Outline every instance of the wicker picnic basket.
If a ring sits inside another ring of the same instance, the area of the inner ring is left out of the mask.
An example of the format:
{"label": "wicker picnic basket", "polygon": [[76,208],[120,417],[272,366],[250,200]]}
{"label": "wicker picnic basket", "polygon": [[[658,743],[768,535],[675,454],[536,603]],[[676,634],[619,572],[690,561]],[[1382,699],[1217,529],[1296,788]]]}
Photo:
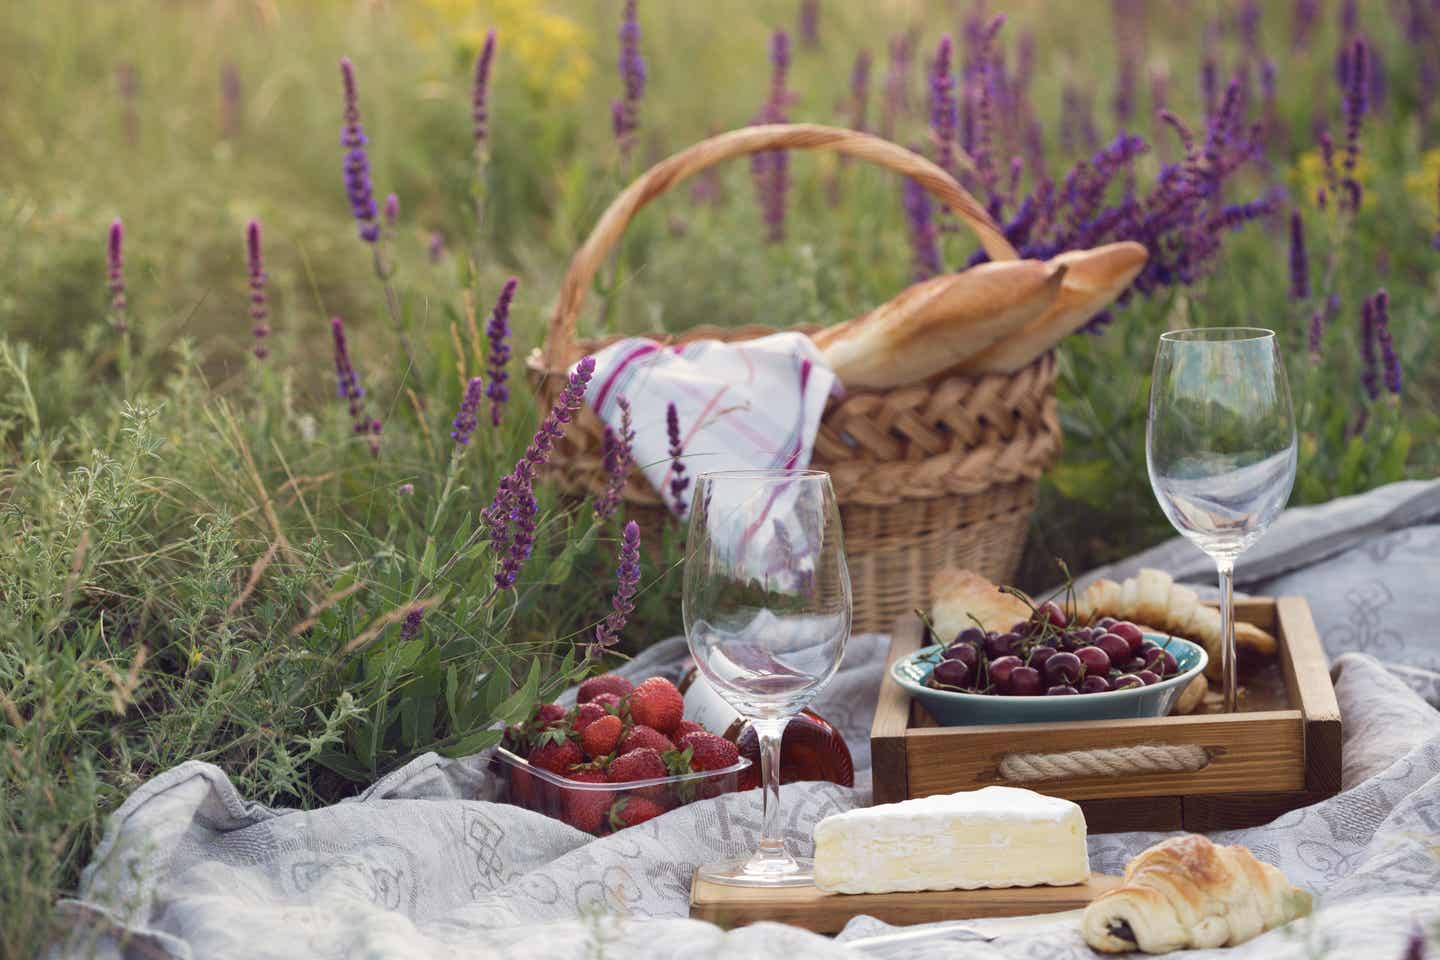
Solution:
{"label": "wicker picnic basket", "polygon": [[[1056,460],[1062,443],[1054,390],[1056,367],[1051,353],[1012,375],[945,376],[893,390],[850,390],[829,400],[810,464],[831,474],[840,503],[853,587],[855,631],[886,631],[900,616],[928,603],[930,577],[947,563],[969,567],[998,582],[1009,582],[1016,571],[1035,499],[1038,478]],[[942,202],[973,230],[992,259],[1014,259],[1017,255],[989,215],[951,176],[919,155],[869,134],[817,124],[750,126],[707,139],[654,165],[616,197],[570,263],[543,346],[528,358],[529,374],[543,404],[553,403],[573,362],[621,338],[578,339],[575,323],[595,273],[634,215],[649,201],[695,173],[726,159],[768,150],[827,150],[871,162],[909,177]],[[602,424],[588,407],[577,416],[550,460],[550,480],[566,493],[581,498],[603,489]],[[656,536],[672,516],[645,478],[635,471],[624,493],[628,518],[637,520],[647,541]],[[737,342],[777,332],[768,326],[698,327],[669,338],[674,343],[706,338]]]}

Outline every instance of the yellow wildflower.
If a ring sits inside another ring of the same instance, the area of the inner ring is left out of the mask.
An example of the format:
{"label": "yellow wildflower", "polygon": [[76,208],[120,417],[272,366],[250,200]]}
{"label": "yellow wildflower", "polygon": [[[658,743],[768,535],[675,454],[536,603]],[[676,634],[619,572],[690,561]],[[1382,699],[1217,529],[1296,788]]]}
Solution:
{"label": "yellow wildflower", "polygon": [[[1291,178],[1304,202],[1313,209],[1317,203],[1317,195],[1320,189],[1327,186],[1327,177],[1322,152],[1317,148],[1301,155],[1292,170]],[[1363,154],[1358,157],[1353,177],[1364,188],[1368,187],[1372,171],[1367,159]],[[1337,147],[1334,153],[1334,160],[1337,178],[1343,179],[1343,148]],[[1371,204],[1371,192],[1367,189],[1362,189],[1361,209]],[[1327,209],[1334,209],[1337,197],[1327,195]]]}
{"label": "yellow wildflower", "polygon": [[1405,188],[1425,210],[1434,215],[1440,216],[1440,149],[1431,149],[1422,156],[1420,168],[1407,174],[1405,178]]}
{"label": "yellow wildflower", "polygon": [[412,20],[412,28],[420,42],[431,45],[452,44],[465,60],[477,55],[488,29],[496,29],[501,52],[520,67],[522,81],[536,95],[559,106],[578,102],[593,71],[589,33],[574,19],[542,9],[532,0],[423,0],[416,9],[422,8],[425,14]]}

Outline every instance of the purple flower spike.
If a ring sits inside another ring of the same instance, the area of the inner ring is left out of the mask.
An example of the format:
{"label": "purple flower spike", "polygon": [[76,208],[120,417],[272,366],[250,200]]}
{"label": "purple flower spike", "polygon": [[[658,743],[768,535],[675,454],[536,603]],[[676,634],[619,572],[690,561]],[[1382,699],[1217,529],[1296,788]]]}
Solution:
{"label": "purple flower spike", "polygon": [[1308,335],[1308,343],[1309,351],[1312,361],[1318,363],[1322,358],[1322,346],[1325,327],[1323,312],[1318,309],[1313,312],[1309,322]]}
{"label": "purple flower spike", "polygon": [[437,230],[430,233],[429,239],[427,247],[429,260],[433,264],[439,264],[443,259],[446,252],[446,248],[444,234]]}
{"label": "purple flower spike", "polygon": [[1388,292],[1382,287],[1373,297],[1373,316],[1376,338],[1379,344],[1386,389],[1394,396],[1399,396],[1402,390],[1403,378],[1402,368],[1394,347],[1389,325],[1388,307],[1389,303]]}
{"label": "purple flower spike", "polygon": [[[783,242],[785,235],[785,222],[788,185],[788,154],[784,151],[768,151],[751,155],[751,172],[767,229],[767,241],[773,243]],[[770,92],[755,121],[762,124],[777,124],[787,122],[787,106],[791,96],[786,87],[790,58],[790,38],[784,30],[776,30],[772,37],[770,52],[772,71]]]}
{"label": "purple flower spike", "polygon": [[903,187],[903,200],[909,226],[913,263],[912,276],[915,281],[925,280],[941,272],[943,268],[937,242],[937,230],[933,220],[933,202],[928,192],[912,179],[906,178]]}
{"label": "purple flower spike", "polygon": [[[1432,241],[1432,249],[1440,251],[1440,218],[1437,218],[1437,226]],[[1437,210],[1440,210],[1440,176],[1437,176]]]}
{"label": "purple flower spike", "polygon": [[507,589],[513,585],[533,546],[535,523],[538,507],[532,489],[538,470],[547,462],[555,442],[564,437],[565,427],[582,405],[585,393],[595,368],[594,358],[588,355],[578,363],[566,386],[533,437],[525,453],[511,472],[499,482],[494,500],[482,513],[481,520],[489,529],[492,550],[502,561],[495,578],[496,589]]}
{"label": "purple flower spike", "polygon": [[682,460],[684,449],[676,405],[672,402],[667,405],[666,425],[669,442],[669,452],[672,462],[670,474],[670,492],[674,500],[673,508],[678,516],[684,516],[687,504],[683,497],[684,491],[688,488],[690,480],[686,474],[686,469]]}
{"label": "purple flower spike", "polygon": [[1345,175],[1342,183],[1344,207],[1352,212],[1359,210],[1363,190],[1354,175],[1358,160],[1360,131],[1363,118],[1367,110],[1367,90],[1369,82],[1369,66],[1368,47],[1363,39],[1356,38],[1350,48],[1344,97],[1344,111],[1346,123],[1346,137],[1343,167]]}
{"label": "purple flower spike", "polygon": [[1292,16],[1292,47],[1297,51],[1305,49],[1308,45],[1320,18],[1321,10],[1321,0],[1295,0]]}
{"label": "purple flower spike", "polygon": [[508,342],[510,331],[508,316],[512,300],[518,285],[518,278],[512,276],[503,287],[487,324],[487,335],[489,343],[488,369],[490,382],[487,393],[490,404],[491,421],[493,428],[501,424],[503,410],[508,400],[509,392],[505,384],[508,379],[507,367],[512,352]]}
{"label": "purple flower spike", "polygon": [[638,108],[644,92],[647,75],[646,63],[638,48],[641,34],[637,16],[637,0],[626,0],[619,35],[620,47],[619,70],[623,91],[622,97],[612,103],[612,122],[614,133],[623,153],[627,154],[633,145],[638,125]]}
{"label": "purple flower spike", "polygon": [[868,109],[870,76],[872,63],[870,51],[862,49],[856,56],[852,69],[850,81],[851,112],[849,121],[851,128],[860,131],[866,130]]}
{"label": "purple flower spike", "polygon": [[802,46],[810,49],[819,48],[819,0],[801,0],[798,19],[797,30]]}
{"label": "purple flower spike", "polygon": [[267,339],[271,331],[268,322],[268,307],[266,287],[268,278],[263,266],[263,262],[260,224],[252,219],[247,226],[246,235],[250,296],[250,315],[254,340],[253,353],[258,360],[264,360],[268,355]]}
{"label": "purple flower spike", "polygon": [[424,607],[413,607],[407,613],[402,623],[400,634],[400,640],[406,640],[414,639],[420,633],[424,612]]}
{"label": "purple flower spike", "polygon": [[107,288],[110,294],[114,328],[119,332],[125,332],[128,328],[126,287],[125,283],[123,251],[124,229],[122,219],[115,218],[109,227],[107,243]]}
{"label": "purple flower spike", "polygon": [[386,227],[393,229],[397,223],[400,211],[398,196],[393,193],[387,195],[383,209],[385,223]]}
{"label": "purple flower spike", "polygon": [[467,387],[457,414],[452,424],[453,429],[450,435],[459,449],[468,445],[478,422],[477,413],[482,394],[483,381],[482,377],[473,377],[468,382]]}
{"label": "purple flower spike", "polygon": [[618,433],[607,425],[603,435],[603,463],[607,478],[606,487],[595,503],[594,509],[597,517],[607,519],[618,510],[633,461],[633,445],[635,434],[632,425],[632,412],[628,399],[622,395],[617,398],[617,405],[621,411],[621,426]]}
{"label": "purple flower spike", "polygon": [[346,400],[354,434],[366,436],[373,455],[378,456],[382,429],[381,421],[370,417],[365,413],[363,400],[365,393],[360,384],[349,354],[343,321],[339,316],[331,318],[332,335],[334,343],[334,361],[337,377],[338,395]]}
{"label": "purple flower spike", "polygon": [[639,552],[641,539],[638,524],[634,521],[629,521],[624,528],[617,558],[616,591],[612,600],[612,611],[596,629],[594,640],[586,654],[592,658],[597,658],[616,643],[634,608],[633,599],[638,587],[641,573]]}
{"label": "purple flower spike", "polygon": [[1299,210],[1293,210],[1290,219],[1290,242],[1289,251],[1290,285],[1289,295],[1292,300],[1303,300],[1309,297],[1309,284],[1308,261],[1305,242],[1303,220]]}
{"label": "purple flower spike", "polygon": [[342,128],[341,145],[346,148],[344,175],[347,194],[362,242],[374,244],[379,238],[379,227],[366,147],[368,141],[362,126],[358,103],[358,94],[352,62],[347,58],[341,58],[340,65],[344,94],[344,124]]}
{"label": "purple flower spike", "polygon": [[1362,384],[1368,398],[1373,401],[1379,396],[1379,378],[1378,359],[1376,351],[1377,343],[1377,335],[1375,313],[1375,304],[1373,298],[1367,298],[1362,304],[1361,333],[1362,371]]}
{"label": "purple flower spike", "polygon": [[489,77],[494,54],[496,39],[496,33],[493,29],[487,32],[486,37],[475,63],[472,91],[472,130],[478,158],[483,162],[489,132],[488,95]]}
{"label": "purple flower spike", "polygon": [[931,134],[936,146],[936,164],[948,172],[953,172],[955,168],[956,131],[958,122],[958,110],[955,95],[955,80],[952,69],[953,53],[953,40],[949,34],[942,36],[931,71],[929,90]]}

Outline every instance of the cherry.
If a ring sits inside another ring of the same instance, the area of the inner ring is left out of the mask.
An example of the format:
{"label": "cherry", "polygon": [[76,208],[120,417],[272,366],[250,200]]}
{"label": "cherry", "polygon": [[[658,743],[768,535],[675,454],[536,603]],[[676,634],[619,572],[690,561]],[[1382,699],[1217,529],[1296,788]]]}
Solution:
{"label": "cherry", "polygon": [[978,668],[979,654],[976,647],[972,644],[958,642],[953,644],[943,652],[942,657],[947,660],[956,660],[965,664],[973,672]]}
{"label": "cherry", "polygon": [[1011,677],[1014,670],[1025,665],[1018,656],[1006,655],[991,661],[989,665],[989,673],[990,679],[1000,691],[1004,691],[1008,686]]}
{"label": "cherry", "polygon": [[1130,645],[1132,653],[1138,652],[1144,640],[1143,633],[1138,626],[1127,621],[1120,621],[1107,626],[1109,631],[1126,640]]}
{"label": "cherry", "polygon": [[1139,671],[1136,675],[1140,678],[1145,685],[1152,685],[1160,681],[1161,677],[1154,672],[1148,669]]}
{"label": "cherry", "polygon": [[1105,616],[1097,620],[1095,625],[1103,629],[1107,630],[1112,626],[1118,622],[1115,617]]}
{"label": "cherry", "polygon": [[1137,675],[1133,673],[1124,673],[1115,678],[1112,682],[1112,689],[1119,690],[1140,687],[1145,685],[1145,681]]}
{"label": "cherry", "polygon": [[935,683],[950,687],[961,688],[965,687],[969,684],[971,677],[971,671],[969,666],[961,660],[946,659],[939,662],[935,667],[932,673],[932,678]]}
{"label": "cherry", "polygon": [[1080,687],[1080,692],[1084,694],[1106,692],[1111,690],[1111,682],[1104,677],[1097,675],[1088,675],[1083,680]]}
{"label": "cherry", "polygon": [[1107,632],[1100,636],[1096,642],[1096,646],[1107,654],[1113,663],[1120,663],[1130,659],[1132,655],[1127,641],[1123,638]]}
{"label": "cherry", "polygon": [[1103,649],[1097,646],[1087,646],[1079,649],[1075,653],[1084,666],[1087,675],[1097,674],[1103,676],[1111,667],[1111,659]]}
{"label": "cherry", "polygon": [[1058,628],[1065,628],[1069,622],[1067,615],[1055,601],[1047,601],[1038,608],[1038,614],[1041,619],[1048,619],[1051,624]]}
{"label": "cherry", "polygon": [[965,643],[977,645],[983,644],[986,637],[986,632],[977,627],[972,626],[961,630],[955,639],[954,643]]}
{"label": "cherry", "polygon": [[1045,679],[1053,685],[1074,683],[1078,681],[1083,671],[1083,664],[1077,654],[1063,651],[1055,654],[1046,661],[1044,671]]}
{"label": "cherry", "polygon": [[1013,645],[1018,638],[1015,633],[1005,633],[1003,634],[991,634],[986,638],[984,646],[986,655],[993,660],[1007,656],[1013,652]]}
{"label": "cherry", "polygon": [[1046,696],[1069,695],[1075,695],[1080,692],[1074,686],[1067,684],[1056,684],[1046,690]]}
{"label": "cherry", "polygon": [[1010,674],[1008,691],[1010,695],[1021,696],[1035,696],[1041,693],[1043,685],[1040,671],[1030,666],[1021,666],[1013,669]]}
{"label": "cherry", "polygon": [[1040,645],[1033,648],[1030,653],[1027,661],[1028,665],[1038,670],[1042,670],[1047,661],[1058,652],[1055,647],[1047,645]]}

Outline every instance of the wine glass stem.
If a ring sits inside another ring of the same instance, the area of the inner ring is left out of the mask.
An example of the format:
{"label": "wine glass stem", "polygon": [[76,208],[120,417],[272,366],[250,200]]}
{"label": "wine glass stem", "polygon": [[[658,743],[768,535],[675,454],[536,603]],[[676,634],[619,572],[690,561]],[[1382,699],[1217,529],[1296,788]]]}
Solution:
{"label": "wine glass stem", "polygon": [[1220,592],[1221,634],[1221,666],[1224,713],[1236,712],[1237,704],[1236,643],[1235,638],[1233,584],[1234,563],[1231,558],[1217,559]]}
{"label": "wine glass stem", "polygon": [[790,718],[783,717],[776,719],[756,719],[752,720],[758,738],[763,788],[763,821],[762,832],[758,847],[753,859],[757,861],[788,861],[790,857],[786,850],[780,818],[780,774],[781,748],[783,732]]}

